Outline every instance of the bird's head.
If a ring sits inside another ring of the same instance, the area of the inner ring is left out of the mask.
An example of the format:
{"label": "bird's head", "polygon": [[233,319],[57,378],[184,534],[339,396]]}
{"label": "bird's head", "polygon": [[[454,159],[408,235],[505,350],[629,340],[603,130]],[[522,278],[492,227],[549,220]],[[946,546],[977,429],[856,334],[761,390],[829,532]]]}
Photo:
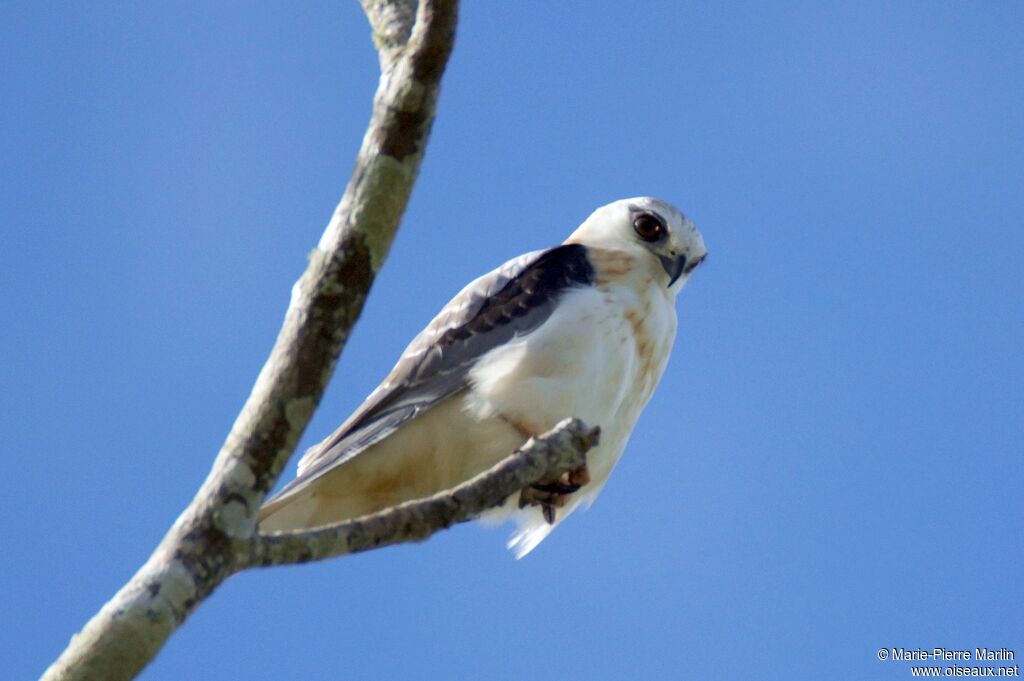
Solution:
{"label": "bird's head", "polygon": [[657,274],[672,293],[678,293],[694,269],[705,259],[707,252],[702,236],[694,224],[680,211],[669,203],[650,197],[637,197],[613,202],[595,210],[565,242],[622,251],[635,256]]}

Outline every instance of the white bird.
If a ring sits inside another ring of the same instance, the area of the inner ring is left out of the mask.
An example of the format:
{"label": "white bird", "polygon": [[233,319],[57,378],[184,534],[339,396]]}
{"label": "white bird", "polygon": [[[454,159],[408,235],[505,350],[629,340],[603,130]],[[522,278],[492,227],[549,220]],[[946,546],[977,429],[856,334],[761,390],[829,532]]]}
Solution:
{"label": "white bird", "polygon": [[581,503],[592,504],[622,453],[638,417],[649,400],[667,364],[677,327],[674,299],[707,252],[700,232],[676,207],[650,197],[619,200],[595,210],[561,246],[522,255],[468,284],[408,346],[391,373],[331,436],[308,450],[298,464],[298,477],[261,508],[258,519],[261,532],[308,528],[339,522],[453,487],[497,463],[525,442],[571,415],[602,429],[600,444],[588,453],[587,466],[548,483],[533,486],[486,516],[516,516],[520,528],[508,544],[519,558],[529,552]]}

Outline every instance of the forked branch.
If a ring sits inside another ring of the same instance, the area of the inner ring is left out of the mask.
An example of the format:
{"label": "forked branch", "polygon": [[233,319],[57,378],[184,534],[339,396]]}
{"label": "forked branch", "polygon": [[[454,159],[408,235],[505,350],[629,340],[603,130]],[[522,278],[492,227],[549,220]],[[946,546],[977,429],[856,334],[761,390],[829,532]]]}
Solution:
{"label": "forked branch", "polygon": [[158,653],[167,638],[210,593],[235,570],[237,549],[253,538],[256,511],[292,453],[323,392],[376,275],[386,257],[415,181],[433,120],[442,75],[454,43],[458,0],[364,1],[380,56],[381,74],[370,121],[352,175],[339,204],[293,293],[281,331],[244,407],[232,427],[206,481],[145,564],[86,625],[44,675],[43,679],[131,679]]}

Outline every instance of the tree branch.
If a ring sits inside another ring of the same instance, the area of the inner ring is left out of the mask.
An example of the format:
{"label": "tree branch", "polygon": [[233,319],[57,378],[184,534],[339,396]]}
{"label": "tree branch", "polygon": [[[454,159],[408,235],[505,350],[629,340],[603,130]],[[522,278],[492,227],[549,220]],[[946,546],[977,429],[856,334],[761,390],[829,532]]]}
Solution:
{"label": "tree branch", "polygon": [[248,546],[248,552],[239,556],[237,568],[301,563],[345,555],[405,542],[421,541],[454,524],[473,519],[487,509],[498,506],[509,496],[542,480],[553,479],[568,471],[585,465],[587,451],[598,443],[599,427],[589,428],[577,419],[565,419],[549,432],[537,438],[532,438],[519,449],[494,466],[455,488],[425,499],[408,502],[362,518],[314,530],[255,536]]}
{"label": "tree branch", "polygon": [[350,182],[301,279],[295,284],[286,317],[270,356],[199,492],[148,560],[124,587],[91,619],[42,678],[47,679],[131,679],[158,653],[169,635],[235,568],[235,550],[255,533],[255,513],[291,455],[322,394],[375,277],[385,259],[412,190],[434,115],[441,77],[453,46],[458,0],[422,0],[416,7],[408,0],[389,2],[367,0],[365,4],[378,46],[382,72],[371,117]]}

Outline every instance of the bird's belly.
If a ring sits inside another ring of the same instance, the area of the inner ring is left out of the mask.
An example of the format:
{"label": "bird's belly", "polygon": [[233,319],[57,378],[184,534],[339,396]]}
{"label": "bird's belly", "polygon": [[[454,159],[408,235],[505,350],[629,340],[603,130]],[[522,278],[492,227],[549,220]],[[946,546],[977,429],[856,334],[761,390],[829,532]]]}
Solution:
{"label": "bird's belly", "polygon": [[592,288],[581,288],[568,292],[555,313],[537,330],[486,354],[470,374],[472,388],[466,396],[467,407],[479,417],[499,415],[527,434],[542,433],[570,415],[602,428],[602,444],[587,457],[594,478],[604,478],[615,463],[642,408],[646,404],[663,369],[674,334],[674,311],[671,319],[625,292],[620,295]]}
{"label": "bird's belly", "polygon": [[534,434],[547,430],[565,417],[575,416],[589,422],[602,417],[609,407],[621,401],[621,387],[629,372],[624,322],[611,313],[600,313],[591,306],[562,304],[547,322],[531,333],[495,349],[483,356],[470,374],[472,390],[467,398],[467,407],[481,415],[497,414],[513,422],[527,433]]}

